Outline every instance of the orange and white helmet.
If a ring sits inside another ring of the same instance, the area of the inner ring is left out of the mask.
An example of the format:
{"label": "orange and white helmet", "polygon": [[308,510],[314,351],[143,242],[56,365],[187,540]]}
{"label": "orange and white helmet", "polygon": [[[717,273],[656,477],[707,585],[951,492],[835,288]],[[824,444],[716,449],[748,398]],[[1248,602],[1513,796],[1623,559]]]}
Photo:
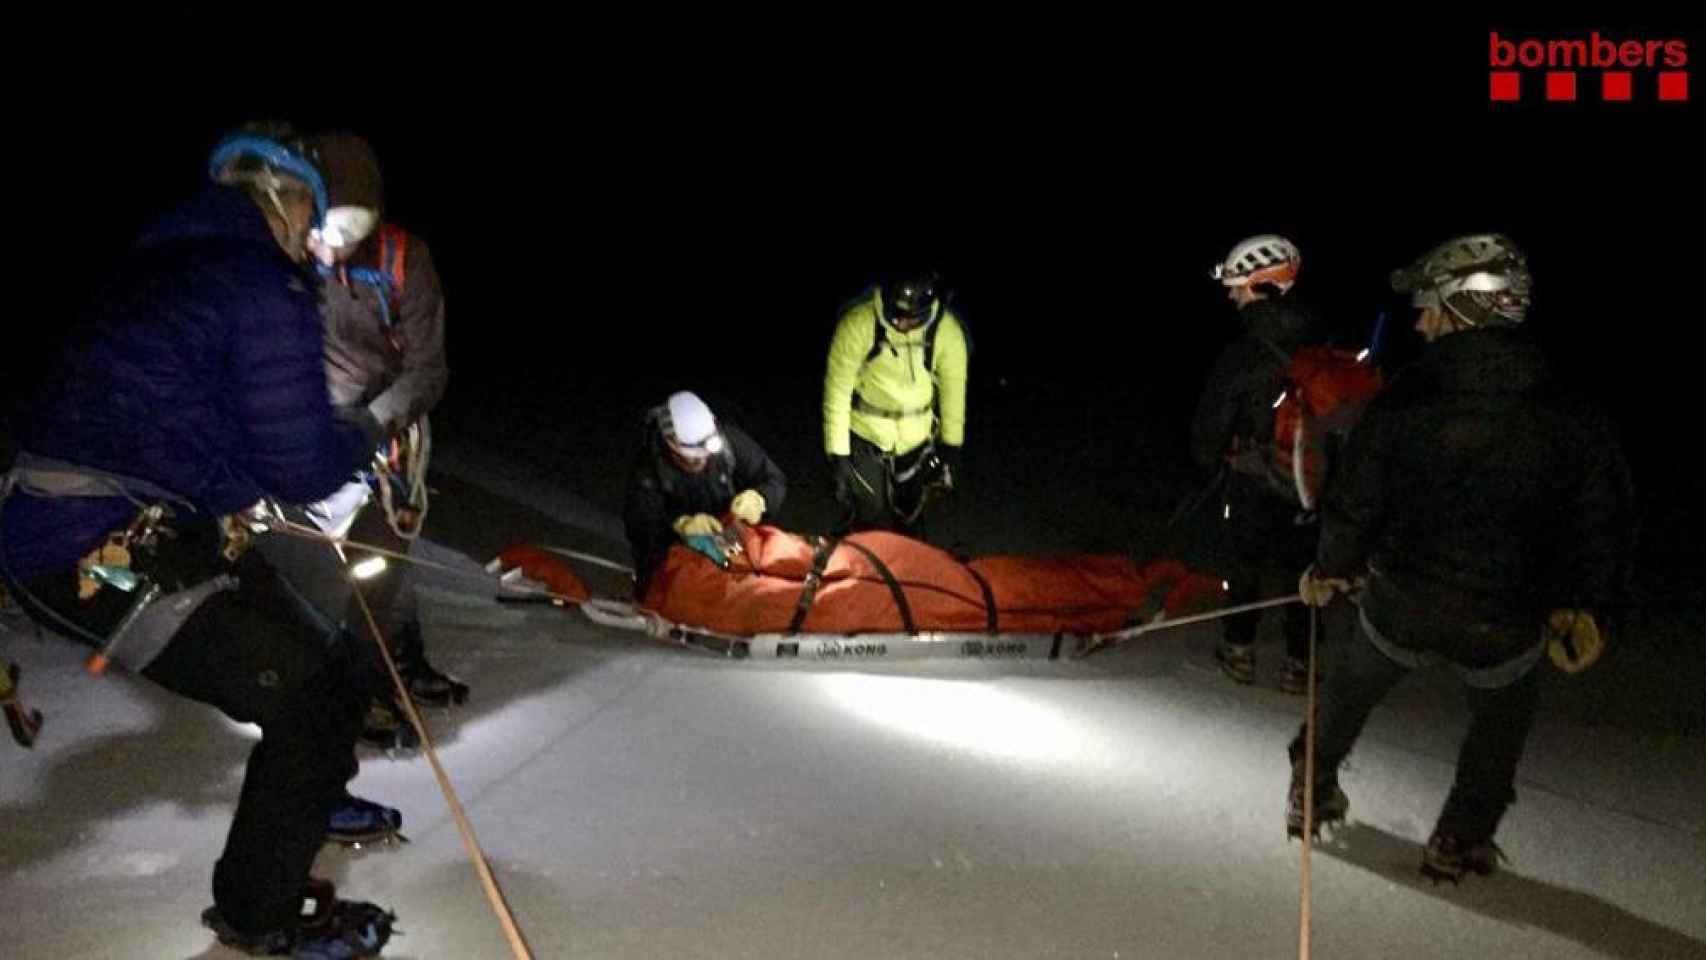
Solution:
{"label": "orange and white helmet", "polygon": [[1210,275],[1228,287],[1271,285],[1284,294],[1295,284],[1301,263],[1301,254],[1293,242],[1274,234],[1264,234],[1247,238],[1234,246],[1223,262],[1214,266]]}
{"label": "orange and white helmet", "polygon": [[684,468],[697,472],[714,456],[722,454],[727,444],[710,409],[696,394],[684,390],[671,395],[665,405],[655,409],[652,414],[670,455]]}

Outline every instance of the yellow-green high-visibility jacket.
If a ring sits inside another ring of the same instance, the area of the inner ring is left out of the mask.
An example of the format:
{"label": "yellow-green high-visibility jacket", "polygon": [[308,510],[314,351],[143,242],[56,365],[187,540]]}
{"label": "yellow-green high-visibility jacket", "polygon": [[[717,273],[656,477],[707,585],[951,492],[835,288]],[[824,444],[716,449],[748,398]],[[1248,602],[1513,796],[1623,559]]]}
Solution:
{"label": "yellow-green high-visibility jacket", "polygon": [[[945,445],[961,446],[964,438],[968,351],[963,328],[954,314],[937,303],[932,320],[908,332],[897,331],[882,316],[879,289],[849,307],[837,325],[829,351],[823,402],[825,451],[833,456],[850,454],[850,433],[858,435],[889,454],[904,454],[917,448],[936,433]],[[932,327],[936,327],[928,370],[925,364],[926,340]]]}

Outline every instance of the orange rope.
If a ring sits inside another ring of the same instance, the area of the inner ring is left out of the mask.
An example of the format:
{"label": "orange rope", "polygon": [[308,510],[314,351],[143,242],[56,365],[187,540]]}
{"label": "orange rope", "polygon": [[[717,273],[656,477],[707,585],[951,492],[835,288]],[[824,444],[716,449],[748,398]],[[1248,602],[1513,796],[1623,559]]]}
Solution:
{"label": "orange rope", "polygon": [[492,873],[486,858],[475,836],[473,828],[446,773],[439,760],[426,725],[413,702],[360,587],[352,578],[352,588],[372,636],[377,645],[407,718],[419,736],[423,751],[431,766],[446,799],[476,873],[517,960],[531,960],[532,955]]}

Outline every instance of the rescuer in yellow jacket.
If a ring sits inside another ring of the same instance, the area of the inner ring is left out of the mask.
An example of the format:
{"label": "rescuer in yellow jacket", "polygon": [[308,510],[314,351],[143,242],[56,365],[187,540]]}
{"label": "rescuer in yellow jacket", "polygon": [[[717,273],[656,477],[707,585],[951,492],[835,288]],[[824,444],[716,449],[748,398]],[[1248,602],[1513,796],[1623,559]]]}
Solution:
{"label": "rescuer in yellow jacket", "polygon": [[875,529],[892,530],[922,537],[921,521],[929,503],[959,483],[964,436],[969,348],[962,324],[949,308],[941,279],[931,271],[894,276],[855,300],[841,315],[829,351],[823,401],[825,450],[829,458],[836,500],[846,512],[841,532]]}

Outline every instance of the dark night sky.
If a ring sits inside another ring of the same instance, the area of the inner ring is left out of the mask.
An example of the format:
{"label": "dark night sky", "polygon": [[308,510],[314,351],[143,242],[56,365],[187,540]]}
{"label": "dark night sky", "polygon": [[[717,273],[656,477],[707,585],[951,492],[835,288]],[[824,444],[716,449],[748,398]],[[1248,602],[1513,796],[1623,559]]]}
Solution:
{"label": "dark night sky", "polygon": [[[450,298],[452,385],[446,413],[466,419],[501,393],[512,403],[575,412],[686,382],[757,406],[816,387],[835,307],[893,257],[932,257],[952,281],[975,336],[973,401],[1003,379],[1040,398],[1002,434],[1061,430],[1055,407],[1075,403],[1183,425],[1205,367],[1237,322],[1205,271],[1241,236],[1273,229],[1297,239],[1307,258],[1299,293],[1323,304],[1344,339],[1364,338],[1378,309],[1410,314],[1383,294],[1388,272],[1447,235],[1501,229],[1527,248],[1538,279],[1533,325],[1565,370],[1622,423],[1649,515],[1673,550],[1693,543],[1698,518],[1679,459],[1694,430],[1701,199],[1698,104],[1656,104],[1649,77],[1638,76],[1635,104],[1599,104],[1589,78],[1581,104],[1487,103],[1487,23],[1418,27],[1208,27],[961,22],[927,38],[912,26],[768,23],[793,39],[739,44],[698,32],[747,24],[671,22],[671,37],[599,25],[485,24],[439,40],[361,31],[398,66],[363,70],[332,48],[292,71],[284,42],[92,43],[13,120],[33,133],[22,197],[36,241],[26,285],[43,294],[39,328],[48,329],[143,220],[195,187],[206,149],[225,127],[259,115],[354,129],[373,140],[386,167],[392,216],[431,242]],[[1706,37],[1675,25],[1505,24],[1506,35],[1683,38],[1706,58]],[[28,339],[16,337],[4,365],[14,391],[33,366]],[[14,312],[11,329],[38,325]]]}

